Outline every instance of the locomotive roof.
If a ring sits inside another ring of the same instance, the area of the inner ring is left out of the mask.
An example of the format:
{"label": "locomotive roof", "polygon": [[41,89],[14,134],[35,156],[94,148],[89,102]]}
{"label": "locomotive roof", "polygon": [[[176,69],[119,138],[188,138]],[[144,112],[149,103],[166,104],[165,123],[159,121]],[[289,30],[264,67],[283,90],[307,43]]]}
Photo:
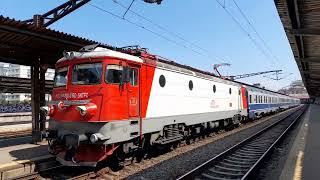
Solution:
{"label": "locomotive roof", "polygon": [[[85,46],[82,50],[85,49],[83,53],[82,51],[78,52],[69,52],[69,58],[65,56],[64,58],[59,59],[57,63],[67,60],[73,59],[75,57],[77,58],[96,57],[106,56],[120,58],[142,63],[144,62],[143,58],[155,60],[155,61],[185,69],[186,70],[193,72],[195,72],[195,75],[199,75],[201,74],[207,76],[213,77],[221,80],[222,81],[226,81],[228,82],[247,86],[254,89],[258,89],[262,91],[265,91],[285,96],[290,97],[290,96],[270,90],[248,84],[233,80],[227,79],[217,76],[211,72],[205,71],[186,65],[181,64],[171,60],[164,58],[160,56],[157,56],[147,53],[145,49],[139,50],[141,49],[127,49],[119,48],[111,50],[110,47],[106,47],[99,44],[98,44],[87,46],[91,48],[92,49],[86,50]],[[73,53],[73,55],[70,54]]]}
{"label": "locomotive roof", "polygon": [[101,57],[105,56],[118,58],[125,59],[136,62],[142,63],[143,61],[142,59],[136,56],[121,52],[112,50],[107,48],[101,47],[97,47],[92,50],[93,51],[77,52],[74,51],[70,52],[66,52],[64,53],[64,57],[58,60],[57,63],[59,63],[66,60],[70,60],[74,58],[80,58],[97,57]]}

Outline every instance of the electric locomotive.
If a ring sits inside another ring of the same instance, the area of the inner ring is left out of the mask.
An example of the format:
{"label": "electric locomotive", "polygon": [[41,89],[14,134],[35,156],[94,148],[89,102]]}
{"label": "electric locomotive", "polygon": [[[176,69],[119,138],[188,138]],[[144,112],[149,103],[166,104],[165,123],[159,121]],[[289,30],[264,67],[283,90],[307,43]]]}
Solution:
{"label": "electric locomotive", "polygon": [[46,135],[49,145],[49,152],[56,155],[58,161],[64,165],[75,166],[96,166],[98,162],[105,160],[113,156],[123,159],[149,147],[172,145],[183,140],[188,141],[195,136],[218,128],[237,125],[243,120],[247,119],[250,111],[249,93],[246,86],[240,83],[216,77],[212,74],[159,57],[140,49],[128,49],[120,51],[115,51],[99,45],[91,45],[78,52],[65,52],[64,57],[57,61],[52,99],[48,105],[41,108],[50,116],[49,127]]}

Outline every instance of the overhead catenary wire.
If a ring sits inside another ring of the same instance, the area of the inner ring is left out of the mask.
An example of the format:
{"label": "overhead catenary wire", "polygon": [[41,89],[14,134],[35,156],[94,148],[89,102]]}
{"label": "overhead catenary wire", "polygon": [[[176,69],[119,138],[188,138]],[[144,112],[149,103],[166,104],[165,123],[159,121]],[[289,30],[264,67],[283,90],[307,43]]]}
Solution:
{"label": "overhead catenary wire", "polygon": [[274,59],[279,63],[280,63],[279,58],[278,60],[277,56],[275,56],[271,49],[266,42],[258,32],[249,19],[245,14],[243,11],[240,7],[235,0],[232,0],[235,5],[239,11],[240,13],[244,18],[249,25],[255,33],[257,36],[261,41],[266,48]]}
{"label": "overhead catenary wire", "polygon": [[[131,21],[128,19],[116,14],[105,9],[91,3],[87,3],[91,6],[97,9],[114,17],[127,22],[128,23],[149,32],[150,33],[155,35],[161,38],[178,46],[182,47],[191,51],[194,53],[198,54],[199,55],[208,57],[206,55],[200,52],[195,50],[192,48],[180,43],[165,36],[144,26],[132,21]],[[216,60],[210,59],[214,61]]]}
{"label": "overhead catenary wire", "polygon": [[216,1],[223,9],[231,18],[237,25],[242,31],[252,42],[261,53],[265,55],[270,62],[274,65],[275,62],[271,59],[269,59],[269,55],[266,52],[255,40],[250,34],[241,24],[233,15],[226,7],[226,6],[222,4],[219,0],[216,0]]}
{"label": "overhead catenary wire", "polygon": [[[162,25],[159,24],[144,16],[138,13],[137,12],[130,9],[128,11],[140,18],[148,22],[158,28],[174,37],[183,41],[189,44],[190,45],[195,47],[207,53],[207,56],[213,58],[220,59],[218,60],[223,61],[223,59],[217,56],[212,57],[211,52],[208,50],[202,47],[195,43],[188,40],[181,35],[177,33],[170,30]],[[112,0],[114,3],[121,7],[125,9],[128,9],[128,7],[127,7],[121,3],[117,0]],[[130,4],[129,8],[131,6]]]}

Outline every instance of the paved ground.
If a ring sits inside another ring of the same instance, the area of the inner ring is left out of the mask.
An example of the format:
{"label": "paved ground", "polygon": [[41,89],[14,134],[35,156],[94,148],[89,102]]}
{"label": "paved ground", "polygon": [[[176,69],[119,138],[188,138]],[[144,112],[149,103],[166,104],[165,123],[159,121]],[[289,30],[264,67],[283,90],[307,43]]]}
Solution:
{"label": "paved ground", "polygon": [[319,179],[318,172],[319,174],[320,168],[320,116],[320,105],[311,105],[310,109],[310,113],[309,124],[305,125],[308,126],[308,130],[306,138],[306,144],[304,154],[303,152],[297,155],[299,156],[303,159],[302,168],[302,179]]}
{"label": "paved ground", "polygon": [[37,145],[33,144],[25,144],[12,146],[1,148],[0,149],[0,156],[1,154],[0,163],[0,167],[4,167],[8,164],[10,164],[16,162],[20,162],[24,160],[28,160],[39,157],[40,156],[48,155],[47,146],[47,142],[45,141]]}
{"label": "paved ground", "polygon": [[[311,107],[309,107],[306,111],[301,123],[296,134],[296,135],[293,140],[293,144],[288,154],[283,156],[286,156],[286,161],[279,179],[284,180],[301,179],[301,165],[299,165],[301,162],[301,157],[299,157],[299,153],[304,152],[305,146],[305,138],[307,134],[308,130],[308,126],[310,117],[310,111]],[[297,164],[298,162],[298,167],[297,168]],[[298,156],[299,158],[300,160],[298,160]]]}
{"label": "paved ground", "polygon": [[320,168],[320,139],[319,141],[320,133],[320,105],[310,105],[309,109],[307,110],[302,123],[295,139],[292,147],[289,154],[288,153],[286,162],[279,179],[284,180],[297,180],[304,179],[308,180],[319,179],[318,175]]}

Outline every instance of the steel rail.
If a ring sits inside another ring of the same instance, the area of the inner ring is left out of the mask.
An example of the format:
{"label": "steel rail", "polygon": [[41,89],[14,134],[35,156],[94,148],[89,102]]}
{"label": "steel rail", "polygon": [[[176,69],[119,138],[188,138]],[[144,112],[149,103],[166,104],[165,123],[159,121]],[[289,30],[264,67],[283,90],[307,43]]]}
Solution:
{"label": "steel rail", "polygon": [[[258,139],[259,137],[263,137],[264,133],[268,132],[268,130],[271,130],[279,124],[290,118],[294,117],[293,121],[289,124],[287,128],[281,133],[265,151],[261,152],[262,149],[259,149],[257,152],[251,151],[246,155],[242,154],[243,157],[253,156],[261,156],[257,160],[248,167],[250,167],[245,173],[241,175],[240,172],[241,169],[244,169],[245,165],[241,167],[241,162],[238,161],[239,169],[235,169],[222,167],[221,168],[226,168],[225,177],[216,177],[212,176],[207,177],[207,179],[228,179],[228,174],[232,176],[237,176],[229,179],[247,179],[261,163],[263,160],[271,151],[274,147],[284,136],[289,130],[293,126],[306,110],[306,106],[302,106],[296,111],[286,116],[266,127],[254,134],[221,153],[205,162],[197,167],[178,178],[178,180],[187,179],[200,179],[202,178],[197,178],[203,174],[204,172],[209,170],[215,174],[214,168],[216,168],[218,164],[222,162],[228,158],[232,157],[232,155],[237,155],[238,157],[240,153],[237,151],[246,146]],[[239,170],[239,174],[232,174],[232,170],[234,171]],[[260,147],[258,146],[251,144],[251,147]],[[250,161],[248,157],[247,162]],[[231,164],[234,165],[236,164]]]}

